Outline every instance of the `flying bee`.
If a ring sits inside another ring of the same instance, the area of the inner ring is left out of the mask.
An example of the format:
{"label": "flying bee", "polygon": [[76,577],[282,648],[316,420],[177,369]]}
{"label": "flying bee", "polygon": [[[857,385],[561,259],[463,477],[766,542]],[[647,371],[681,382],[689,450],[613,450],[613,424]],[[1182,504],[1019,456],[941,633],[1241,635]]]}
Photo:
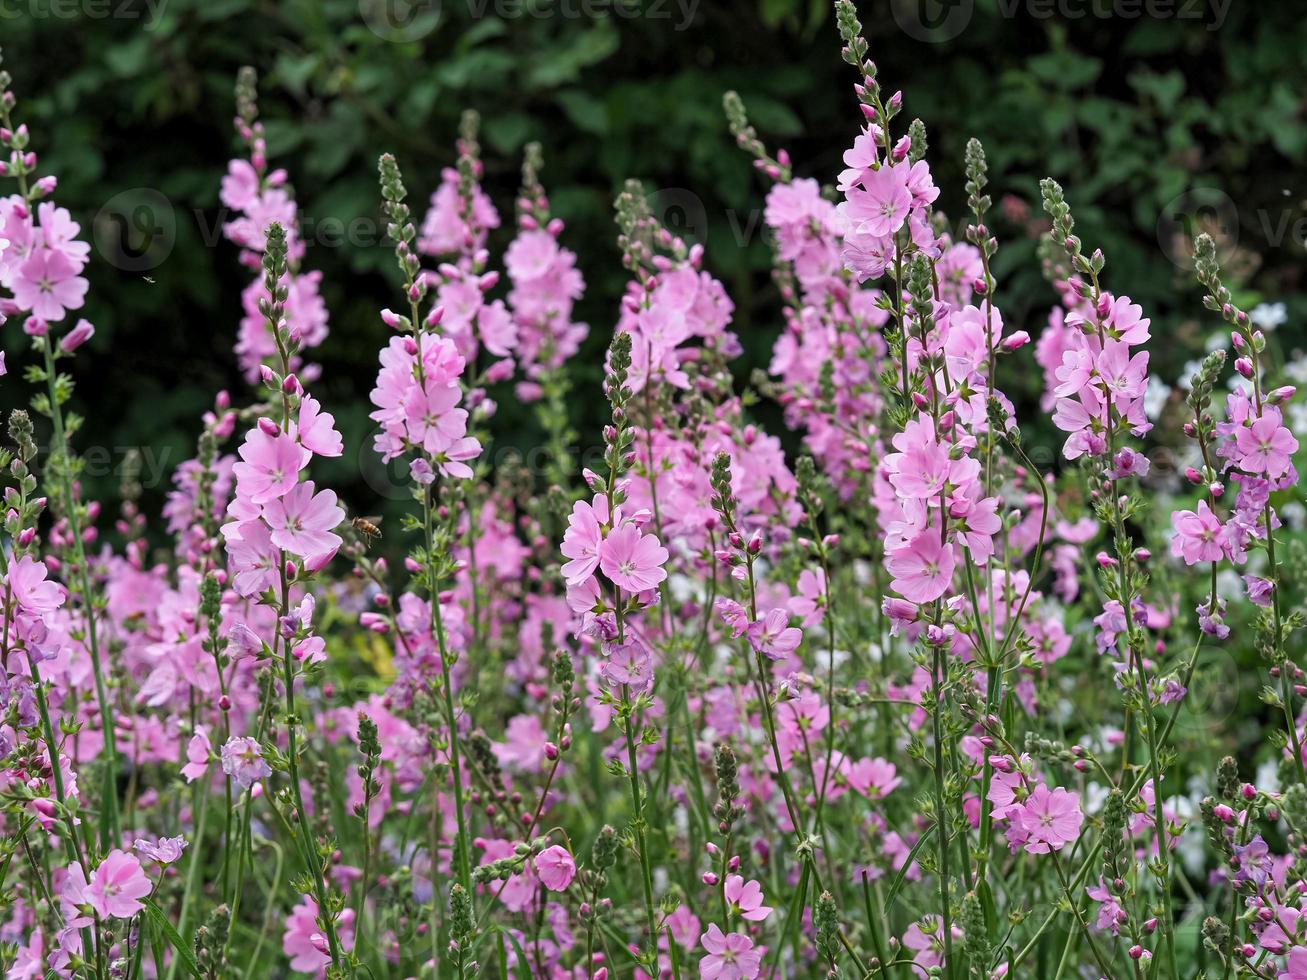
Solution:
{"label": "flying bee", "polygon": [[376,539],[381,537],[381,531],[378,526],[382,519],[381,517],[366,517],[356,516],[351,519],[351,526],[363,536],[365,547],[370,545]]}

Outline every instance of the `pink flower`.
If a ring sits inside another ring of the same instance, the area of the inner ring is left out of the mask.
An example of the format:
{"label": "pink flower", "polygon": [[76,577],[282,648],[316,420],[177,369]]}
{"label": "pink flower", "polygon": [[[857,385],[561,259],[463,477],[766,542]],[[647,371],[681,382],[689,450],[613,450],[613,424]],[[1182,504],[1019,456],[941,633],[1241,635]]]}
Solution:
{"label": "pink flower", "polygon": [[58,890],[58,898],[61,914],[67,927],[74,929],[79,929],[93,923],[94,919],[86,908],[88,904],[87,892],[88,882],[81,864],[77,861],[73,861],[67,866]]}
{"label": "pink flower", "polygon": [[320,403],[314,397],[306,395],[301,402],[297,425],[297,434],[302,445],[316,455],[327,457],[341,456],[343,450],[343,438],[335,428],[335,421],[333,415],[321,411]]}
{"label": "pink flower", "polygon": [[260,745],[255,739],[248,737],[232,737],[221,748],[221,757],[223,772],[230,776],[243,788],[248,788],[255,782],[271,775],[271,768],[262,756]]}
{"label": "pink flower", "polygon": [[633,524],[626,524],[609,533],[600,546],[600,566],[603,572],[616,586],[630,592],[642,592],[656,587],[668,576],[662,565],[668,560],[669,554],[653,534],[644,534]]}
{"label": "pink flower", "polygon": [[1111,931],[1113,935],[1117,935],[1121,925],[1128,921],[1128,915],[1117,900],[1107,888],[1100,874],[1098,886],[1086,888],[1087,895],[1095,901],[1100,903],[1095,925],[1099,931]]}
{"label": "pink flower", "polygon": [[503,744],[494,744],[492,748],[500,764],[508,768],[529,772],[538,772],[542,763],[547,735],[538,717],[533,714],[522,714],[514,717],[508,722],[505,732],[506,739]]}
{"label": "pink flower", "polygon": [[187,764],[182,768],[181,773],[188,782],[192,782],[204,774],[208,767],[210,759],[211,743],[203,726],[199,726],[189,741],[187,749]]}
{"label": "pink flower", "polygon": [[763,953],[762,949],[754,947],[753,941],[749,937],[739,933],[723,934],[716,923],[711,923],[701,939],[701,944],[709,953],[699,962],[700,980],[753,980],[759,975]]}
{"label": "pink flower", "polygon": [[930,423],[923,423],[915,420],[908,423],[903,432],[894,436],[892,443],[899,452],[888,455],[886,462],[891,472],[890,480],[898,494],[907,499],[927,499],[938,496],[949,477],[952,466],[948,448],[937,441]]}
{"label": "pink flower", "polygon": [[638,692],[643,692],[652,688],[654,674],[652,661],[648,650],[637,640],[629,639],[620,646],[615,646],[609,651],[608,658],[600,664],[600,676],[611,686],[621,686],[628,685]]}
{"label": "pink flower", "polygon": [[138,859],[134,856],[120,849],[113,849],[93,873],[85,894],[85,899],[101,917],[129,918],[143,909],[143,904],[140,900],[150,894],[152,887]]}
{"label": "pink flower", "polygon": [[60,349],[67,353],[72,353],[94,336],[95,328],[90,322],[83,318],[78,320],[74,328],[65,335],[60,342]]}
{"label": "pink flower", "polygon": [[665,922],[673,938],[678,944],[687,949],[692,948],[696,943],[700,935],[701,925],[700,921],[686,905],[679,905],[667,918]]}
{"label": "pink flower", "polygon": [[1128,343],[1109,340],[1095,361],[1100,382],[1110,396],[1113,404],[1120,407],[1141,396],[1147,385],[1148,352],[1139,352],[1132,355]]}
{"label": "pink flower", "polygon": [[762,618],[750,624],[748,628],[748,635],[751,643],[757,651],[774,660],[782,659],[796,649],[802,640],[803,634],[801,629],[789,626],[789,613],[783,608],[773,608]]}
{"label": "pink flower", "polygon": [[60,321],[68,310],[80,309],[89,286],[87,280],[79,276],[80,267],[63,252],[46,248],[38,248],[19,266],[12,287],[13,299],[18,307],[45,321]]}
{"label": "pink flower", "polygon": [[944,947],[942,934],[942,918],[937,915],[926,915],[920,920],[911,924],[906,931],[902,939],[903,946],[914,951],[914,959],[919,976],[931,967],[943,964]]}
{"label": "pink flower", "polygon": [[465,463],[480,456],[481,444],[476,438],[465,436],[455,440],[445,448],[432,454],[442,473],[450,478],[461,479],[471,479],[475,472]]}
{"label": "pink flower", "polygon": [[896,766],[882,758],[869,759],[865,758],[850,764],[847,778],[851,787],[861,794],[874,798],[883,798],[903,781],[896,773]]}
{"label": "pink flower", "polygon": [[231,568],[234,575],[233,584],[237,593],[245,598],[273,586],[277,579],[277,570],[280,560],[280,554],[271,541],[270,529],[262,520],[245,520],[227,524],[222,527]]}
{"label": "pink flower", "polygon": [[551,891],[563,891],[571,884],[576,871],[575,863],[570,853],[560,845],[552,845],[535,857],[535,869],[543,885]]}
{"label": "pink flower", "polygon": [[1025,847],[1028,852],[1038,854],[1060,849],[1078,838],[1083,819],[1078,796],[1059,786],[1050,792],[1047,786],[1041,783],[1032,792],[1019,812],[1009,815],[1026,835]]}
{"label": "pink flower", "polygon": [[1235,439],[1239,467],[1250,473],[1265,473],[1268,479],[1276,479],[1289,470],[1293,453],[1297,451],[1300,443],[1283,424],[1278,410],[1269,408],[1249,426],[1241,426],[1236,430]]}
{"label": "pink flower", "polygon": [[172,864],[180,859],[188,843],[183,835],[172,838],[159,838],[153,841],[146,838],[136,840],[133,846],[137,853],[149,860],[153,860],[161,864]]}
{"label": "pink flower", "polygon": [[745,881],[741,875],[733,874],[727,876],[724,887],[726,899],[734,913],[749,921],[764,921],[773,909],[762,904],[763,896],[762,888],[756,880]]}
{"label": "pink flower", "polygon": [[1175,533],[1170,545],[1172,554],[1183,559],[1187,565],[1221,560],[1223,553],[1220,543],[1222,524],[1210,508],[1206,500],[1200,500],[1196,511],[1183,510],[1172,513],[1172,523]]}
{"label": "pink flower", "polygon": [[18,948],[13,965],[5,975],[5,980],[39,980],[46,975],[44,963],[44,936],[40,929],[31,929],[27,944]]}
{"label": "pink flower", "polygon": [[329,489],[316,493],[313,481],[298,484],[281,498],[271,500],[264,506],[262,514],[271,529],[271,543],[277,547],[304,558],[328,555],[335,552],[343,540],[333,532],[345,519],[344,510],[338,506],[336,494]]}
{"label": "pink flower", "polygon": [[789,600],[788,607],[791,613],[801,618],[803,627],[811,627],[821,623],[824,616],[825,594],[826,589],[825,576],[822,569],[818,568],[814,570],[808,568],[801,572],[797,583],[798,595]]}
{"label": "pink flower", "polygon": [[239,211],[246,211],[256,198],[259,190],[259,178],[254,168],[247,160],[233,159],[228,163],[228,172],[221,180],[220,199],[226,207]]}
{"label": "pink flower", "polygon": [[600,548],[603,542],[601,523],[607,522],[607,502],[605,497],[597,496],[593,504],[583,500],[576,501],[568,520],[568,525],[561,548],[562,554],[570,560],[562,567],[562,572],[569,586],[576,585],[590,577],[599,565]]}
{"label": "pink flower", "polygon": [[48,613],[61,606],[65,599],[65,590],[58,583],[46,581],[47,569],[45,564],[25,555],[10,564],[8,575],[8,583],[15,600],[24,611],[36,615]]}
{"label": "pink flower", "polygon": [[237,480],[237,494],[253,504],[261,505],[284,495],[297,484],[300,470],[308,464],[313,454],[286,432],[269,435],[259,426],[249,431],[239,452],[242,462],[235,463],[233,470]]}
{"label": "pink flower", "polygon": [[905,545],[889,553],[884,564],[893,578],[892,587],[906,599],[919,604],[935,600],[948,591],[955,565],[955,557],[951,546],[940,542],[939,530],[927,527]]}
{"label": "pink flower", "polygon": [[1274,583],[1270,580],[1254,576],[1245,575],[1243,577],[1249,601],[1256,605],[1264,608],[1272,605],[1272,595],[1274,591]]}
{"label": "pink flower", "polygon": [[1285,970],[1277,974],[1277,980],[1307,980],[1307,947],[1298,946],[1289,950]]}
{"label": "pink flower", "polygon": [[[289,957],[292,970],[322,977],[331,961],[328,942],[318,921],[318,906],[314,899],[306,895],[287,917],[283,937],[283,952]],[[354,910],[346,908],[340,915],[335,924],[335,929],[342,948],[349,949],[353,946],[352,924],[354,919]]]}
{"label": "pink flower", "polygon": [[855,223],[859,232],[882,238],[893,234],[902,227],[913,199],[908,187],[908,167],[898,164],[864,172],[861,189],[854,188],[849,191],[849,216]]}

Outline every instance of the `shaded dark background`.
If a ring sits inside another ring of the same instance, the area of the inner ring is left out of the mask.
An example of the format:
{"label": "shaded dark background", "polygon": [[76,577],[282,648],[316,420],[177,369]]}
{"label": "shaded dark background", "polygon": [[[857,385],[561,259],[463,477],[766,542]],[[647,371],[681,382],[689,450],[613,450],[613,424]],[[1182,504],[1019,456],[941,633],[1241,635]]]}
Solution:
{"label": "shaded dark background", "polygon": [[[766,364],[780,321],[760,219],[765,188],[725,130],[721,93],[736,88],[768,146],[789,148],[798,174],[832,182],[860,119],[827,0],[446,0],[440,5],[378,0],[0,0],[0,44],[44,171],[59,174],[58,197],[95,240],[87,315],[99,332],[75,362],[76,408],[90,415],[78,444],[101,449],[92,489],[112,496],[123,447],[150,447],[147,468],[170,468],[192,454],[201,414],[223,386],[246,398],[231,350],[248,273],[219,233],[218,183],[234,150],[232,87],[239,66],[256,65],[273,165],[288,168],[311,246],[304,267],[323,270],[332,335],[315,356],[324,369],[315,391],[339,418],[351,451],[320,475],[363,513],[382,509],[367,442],[367,398],[386,333],[375,312],[397,301],[390,252],[379,240],[375,158],[386,149],[398,155],[417,214],[452,158],[458,116],[468,106],[481,112],[486,184],[506,221],[494,244],[507,244],[523,144],[543,143],[546,185],[589,285],[578,315],[593,326],[589,346],[575,366],[574,421],[586,445],[599,430],[598,368],[625,278],[616,250],[611,201],[627,176],[643,179],[668,222],[707,244],[709,269],[722,278],[737,305],[735,327],[746,344],[739,375]],[[905,92],[905,116],[925,119],[942,208],[957,220],[964,210],[962,149],[971,135],[984,141],[990,161],[1001,307],[1008,325],[1038,333],[1054,295],[1040,275],[1034,239],[1043,226],[1037,180],[1051,174],[1065,185],[1083,240],[1106,251],[1109,288],[1131,294],[1154,317],[1154,368],[1170,381],[1213,328],[1171,233],[1200,226],[1218,233],[1241,301],[1285,300],[1291,317],[1281,334],[1292,350],[1307,306],[1303,281],[1304,159],[1307,155],[1307,3],[1086,0],[880,0],[858,6],[884,86]],[[497,448],[536,442],[535,422],[503,388]],[[1034,412],[1040,383],[1033,370],[1004,384]],[[25,402],[28,386],[13,375],[0,392],[7,405]],[[2,341],[15,365],[23,338],[11,324]],[[145,486],[147,514],[160,503],[167,481]]]}

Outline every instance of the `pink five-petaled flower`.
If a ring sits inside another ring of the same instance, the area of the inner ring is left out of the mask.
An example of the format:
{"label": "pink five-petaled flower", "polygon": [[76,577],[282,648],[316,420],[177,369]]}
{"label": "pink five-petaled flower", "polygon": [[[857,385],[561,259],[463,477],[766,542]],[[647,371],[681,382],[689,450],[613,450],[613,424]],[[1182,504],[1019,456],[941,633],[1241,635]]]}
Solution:
{"label": "pink five-petaled flower", "polygon": [[12,284],[13,300],[20,309],[27,310],[41,320],[55,322],[63,318],[67,310],[78,309],[83,305],[89,282],[78,275],[79,266],[63,252],[39,247],[19,267]]}
{"label": "pink five-petaled flower", "polygon": [[763,951],[756,948],[749,937],[739,933],[723,934],[716,923],[711,923],[701,939],[701,944],[709,953],[699,962],[700,980],[753,980],[760,974]]}
{"label": "pink five-petaled flower", "polygon": [[654,673],[652,661],[649,652],[639,640],[628,637],[624,643],[611,645],[606,651],[608,657],[600,664],[600,676],[611,686],[630,686],[638,692],[648,691],[652,688]]}
{"label": "pink five-petaled flower", "polygon": [[270,501],[264,506],[262,514],[270,527],[272,543],[283,550],[305,558],[332,554],[340,546],[342,539],[332,531],[344,521],[344,510],[337,505],[336,493],[329,489],[316,493],[312,480],[295,485],[284,497]]}
{"label": "pink five-petaled flower", "polygon": [[668,552],[653,534],[644,534],[633,524],[626,524],[609,533],[599,548],[600,566],[605,575],[617,586],[630,592],[643,592],[657,587],[668,575],[662,565],[668,560]]}
{"label": "pink five-petaled flower", "polygon": [[235,463],[233,471],[237,479],[237,494],[251,503],[261,505],[285,495],[297,484],[300,470],[309,462],[312,454],[290,435],[285,433],[269,435],[258,426],[249,431],[239,452],[242,462]]}
{"label": "pink five-petaled flower", "polygon": [[864,191],[853,190],[850,194],[850,216],[860,223],[858,230],[879,237],[891,235],[903,225],[912,201],[912,196],[907,184],[908,168],[902,165],[882,166],[865,174],[863,181]]}
{"label": "pink five-petaled flower", "polygon": [[749,625],[748,634],[750,642],[756,650],[773,660],[782,659],[796,649],[802,640],[803,634],[800,628],[789,626],[789,613],[783,608],[774,608],[763,617]]}
{"label": "pink five-petaled flower", "polygon": [[571,884],[576,871],[575,863],[570,853],[560,845],[552,845],[535,857],[535,868],[542,884],[551,891],[563,891]]}
{"label": "pink five-petaled flower", "polygon": [[847,777],[849,784],[855,791],[872,798],[883,798],[903,781],[897,774],[896,765],[878,757],[873,759],[864,758],[852,763],[849,767]]}
{"label": "pink five-petaled flower", "polygon": [[1083,819],[1078,796],[1059,786],[1051,791],[1042,782],[1031,793],[1021,810],[1015,817],[1026,835],[1025,848],[1030,853],[1040,854],[1059,849],[1078,838]]}
{"label": "pink five-petaled flower", "polygon": [[773,909],[762,904],[763,896],[762,888],[756,880],[745,881],[741,875],[733,874],[727,876],[724,887],[725,897],[733,912],[745,920],[754,921],[763,921]]}
{"label": "pink five-petaled flower", "polygon": [[260,745],[255,739],[248,737],[232,737],[222,746],[221,755],[223,772],[230,776],[243,788],[248,788],[255,782],[271,775],[271,769],[268,763],[262,758]]}
{"label": "pink five-petaled flower", "polygon": [[144,907],[140,900],[150,894],[152,887],[138,859],[134,856],[120,849],[113,849],[92,874],[85,896],[86,900],[102,918],[130,918]]}
{"label": "pink five-petaled flower", "polygon": [[8,574],[8,583],[14,598],[24,611],[37,615],[49,613],[63,604],[65,597],[64,589],[57,583],[46,580],[47,569],[45,564],[25,555],[11,563]]}
{"label": "pink five-petaled flower", "polygon": [[1289,469],[1291,458],[1298,448],[1298,441],[1289,430],[1282,425],[1278,410],[1268,409],[1250,425],[1239,427],[1234,438],[1241,468],[1250,473],[1265,473],[1268,479],[1277,479]]}
{"label": "pink five-petaled flower", "polygon": [[941,542],[939,530],[927,527],[903,546],[893,551],[887,556],[885,564],[893,579],[891,586],[905,598],[918,604],[932,601],[940,597],[948,589],[955,566],[955,556],[951,545]]}
{"label": "pink five-petaled flower", "polygon": [[1212,511],[1206,500],[1198,502],[1197,512],[1187,510],[1177,511],[1172,514],[1172,523],[1175,533],[1171,541],[1171,554],[1183,559],[1187,565],[1221,560],[1223,553],[1220,543],[1222,523]]}

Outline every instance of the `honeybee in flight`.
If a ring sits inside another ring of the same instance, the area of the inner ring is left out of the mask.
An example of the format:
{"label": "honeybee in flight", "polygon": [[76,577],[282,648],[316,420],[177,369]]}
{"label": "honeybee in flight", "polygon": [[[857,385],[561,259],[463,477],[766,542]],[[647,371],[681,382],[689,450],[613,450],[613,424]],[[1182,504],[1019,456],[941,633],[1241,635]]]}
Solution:
{"label": "honeybee in flight", "polygon": [[382,519],[381,517],[366,517],[356,516],[351,519],[351,526],[363,536],[365,547],[370,546],[373,541],[382,536],[381,531],[378,526]]}

